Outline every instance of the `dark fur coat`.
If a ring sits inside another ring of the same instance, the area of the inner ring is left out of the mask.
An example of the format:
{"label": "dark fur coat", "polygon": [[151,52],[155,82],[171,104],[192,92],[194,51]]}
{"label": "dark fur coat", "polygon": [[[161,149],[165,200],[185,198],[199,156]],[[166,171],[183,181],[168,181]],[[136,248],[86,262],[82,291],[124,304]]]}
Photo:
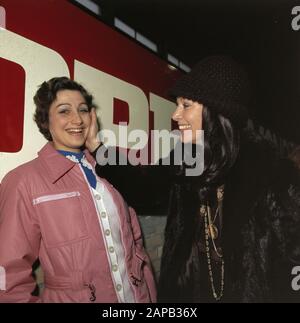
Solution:
{"label": "dark fur coat", "polygon": [[[291,284],[293,277],[291,273],[293,267],[300,264],[300,205],[299,176],[290,161],[277,159],[267,143],[263,141],[251,139],[247,135],[242,144],[240,154],[225,183],[225,189],[223,213],[222,246],[225,262],[225,286],[223,302],[268,302],[291,301],[300,302],[300,291],[293,291]],[[162,258],[158,295],[159,302],[199,302],[199,292],[204,288],[202,284],[208,281],[207,272],[203,273],[201,262],[207,267],[205,254],[192,258],[194,263],[190,264],[192,246],[198,238],[195,222],[199,213],[199,201],[196,193],[189,184],[173,176],[176,168],[164,166],[149,166],[145,168],[129,166],[97,166],[97,172],[100,176],[105,177],[123,194],[128,203],[135,208],[139,214],[163,214],[169,211],[165,234],[165,241]]]}
{"label": "dark fur coat", "polygon": [[[247,139],[243,142],[239,157],[225,182],[225,188],[223,212],[222,246],[225,264],[225,286],[223,302],[300,302],[300,291],[294,291],[291,286],[292,276],[291,271],[294,266],[300,265],[300,203],[299,178],[297,172],[289,161],[279,161],[264,142]],[[198,258],[193,260],[194,264],[190,266],[190,256],[193,244],[198,238],[195,221],[199,212],[199,202],[197,195],[185,181],[176,181],[172,187],[169,214],[165,234],[165,242],[163,251],[158,296],[160,302],[199,302],[198,294],[202,287],[198,276],[202,274]],[[192,268],[187,270],[188,265]]]}

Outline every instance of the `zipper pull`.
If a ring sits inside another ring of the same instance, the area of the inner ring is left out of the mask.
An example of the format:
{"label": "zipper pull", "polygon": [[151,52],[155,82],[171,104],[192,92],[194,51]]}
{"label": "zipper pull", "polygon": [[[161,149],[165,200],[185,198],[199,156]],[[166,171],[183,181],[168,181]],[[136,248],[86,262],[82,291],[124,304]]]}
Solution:
{"label": "zipper pull", "polygon": [[136,286],[137,286],[143,281],[141,280],[140,280],[137,278],[131,273],[130,277],[133,285]]}
{"label": "zipper pull", "polygon": [[94,285],[92,284],[87,284],[84,286],[87,286],[90,290],[91,295],[90,300],[92,302],[94,302],[96,299],[96,294],[95,296],[96,289]]}

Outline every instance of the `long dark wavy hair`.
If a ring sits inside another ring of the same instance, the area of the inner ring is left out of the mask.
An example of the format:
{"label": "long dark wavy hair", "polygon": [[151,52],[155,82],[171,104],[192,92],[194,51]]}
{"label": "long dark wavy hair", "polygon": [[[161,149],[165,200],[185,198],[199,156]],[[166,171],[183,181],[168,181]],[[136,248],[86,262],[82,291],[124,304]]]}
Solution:
{"label": "long dark wavy hair", "polygon": [[204,170],[202,174],[198,176],[184,176],[186,166],[184,165],[179,175],[184,177],[184,181],[196,187],[200,200],[208,198],[209,194],[214,191],[216,187],[224,183],[226,177],[237,158],[240,147],[240,130],[234,126],[228,118],[214,112],[214,110],[204,106],[202,115],[203,117],[204,143]]}

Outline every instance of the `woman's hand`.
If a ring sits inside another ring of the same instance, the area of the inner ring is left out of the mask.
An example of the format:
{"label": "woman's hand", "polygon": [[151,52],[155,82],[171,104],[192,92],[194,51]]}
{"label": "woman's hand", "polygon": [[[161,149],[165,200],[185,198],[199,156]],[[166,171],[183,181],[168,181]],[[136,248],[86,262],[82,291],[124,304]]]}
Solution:
{"label": "woman's hand", "polygon": [[85,144],[86,148],[91,152],[94,152],[98,147],[101,143],[97,135],[98,133],[97,115],[96,114],[95,108],[92,108],[90,112],[91,119],[91,123],[89,129],[87,137]]}

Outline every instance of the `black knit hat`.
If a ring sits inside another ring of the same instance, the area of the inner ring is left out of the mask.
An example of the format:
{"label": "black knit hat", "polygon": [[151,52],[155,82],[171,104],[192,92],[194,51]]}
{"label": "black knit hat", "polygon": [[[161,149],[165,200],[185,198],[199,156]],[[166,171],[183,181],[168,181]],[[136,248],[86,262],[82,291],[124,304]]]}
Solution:
{"label": "black knit hat", "polygon": [[247,121],[248,115],[247,108],[249,104],[250,94],[250,87],[248,78],[246,73],[242,66],[229,57],[225,56],[212,56],[202,60],[187,74],[178,80],[173,88],[169,92],[173,98],[182,97],[198,102],[204,105],[232,121],[232,123],[241,128],[245,126]]}

